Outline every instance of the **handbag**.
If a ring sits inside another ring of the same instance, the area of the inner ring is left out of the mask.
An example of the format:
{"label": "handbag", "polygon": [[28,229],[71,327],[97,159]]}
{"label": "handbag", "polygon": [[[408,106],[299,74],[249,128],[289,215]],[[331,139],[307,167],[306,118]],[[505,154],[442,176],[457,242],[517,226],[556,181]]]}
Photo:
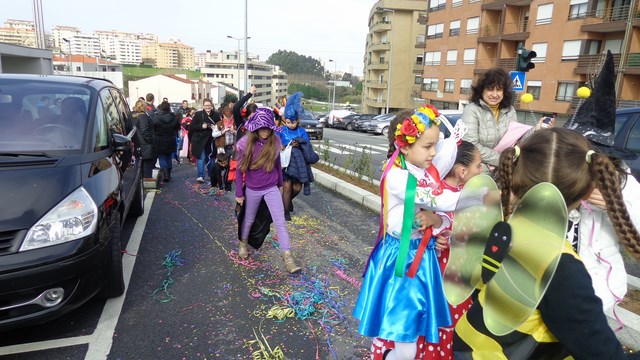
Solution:
{"label": "handbag", "polygon": [[281,166],[282,168],[286,168],[289,165],[291,156],[292,147],[291,142],[286,146],[286,148],[280,152],[280,156]]}

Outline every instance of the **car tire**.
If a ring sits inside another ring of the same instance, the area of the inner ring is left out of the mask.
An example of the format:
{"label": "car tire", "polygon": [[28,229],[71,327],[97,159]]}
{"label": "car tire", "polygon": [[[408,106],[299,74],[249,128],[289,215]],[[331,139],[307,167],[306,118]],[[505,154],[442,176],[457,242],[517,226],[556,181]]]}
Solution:
{"label": "car tire", "polygon": [[388,136],[388,129],[389,131],[388,127],[389,129],[388,125],[387,127],[384,127],[381,132],[382,135],[387,136]]}
{"label": "car tire", "polygon": [[323,136],[319,136],[318,135],[317,140],[322,140],[323,138]]}
{"label": "car tire", "polygon": [[345,129],[349,131],[353,131],[353,125],[350,123],[346,125],[345,128]]}
{"label": "car tire", "polygon": [[129,211],[128,215],[131,216],[138,217],[144,214],[144,187],[142,178],[142,174],[136,186],[134,198],[132,200]]}
{"label": "car tire", "polygon": [[110,298],[117,297],[123,294],[125,289],[123,271],[121,244],[121,233],[120,214],[117,210],[113,212],[112,219],[108,233],[109,235],[106,273],[105,280],[101,291],[100,296],[104,298]]}

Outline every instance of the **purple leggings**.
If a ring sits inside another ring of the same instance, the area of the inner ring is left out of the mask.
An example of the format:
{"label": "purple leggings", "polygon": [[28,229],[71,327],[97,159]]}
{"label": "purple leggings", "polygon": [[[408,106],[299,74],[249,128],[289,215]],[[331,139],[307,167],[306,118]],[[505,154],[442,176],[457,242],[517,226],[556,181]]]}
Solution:
{"label": "purple leggings", "polygon": [[242,226],[241,239],[247,239],[251,227],[255,219],[257,210],[261,200],[264,197],[266,203],[272,218],[276,231],[281,252],[290,250],[290,240],[284,216],[284,208],[281,193],[276,186],[263,190],[252,190],[248,188],[245,189],[245,214]]}

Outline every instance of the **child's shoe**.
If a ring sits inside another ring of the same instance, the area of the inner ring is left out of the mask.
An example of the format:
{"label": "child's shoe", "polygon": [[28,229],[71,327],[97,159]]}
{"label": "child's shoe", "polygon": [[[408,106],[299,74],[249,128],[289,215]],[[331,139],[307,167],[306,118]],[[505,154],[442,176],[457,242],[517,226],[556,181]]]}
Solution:
{"label": "child's shoe", "polygon": [[248,239],[243,239],[245,240],[240,240],[238,252],[239,257],[243,259],[247,259],[248,257],[248,249],[247,247],[248,243]]}
{"label": "child's shoe", "polygon": [[301,268],[296,265],[290,250],[288,250],[283,252],[283,258],[287,272],[291,274],[293,274],[297,273],[301,271]]}

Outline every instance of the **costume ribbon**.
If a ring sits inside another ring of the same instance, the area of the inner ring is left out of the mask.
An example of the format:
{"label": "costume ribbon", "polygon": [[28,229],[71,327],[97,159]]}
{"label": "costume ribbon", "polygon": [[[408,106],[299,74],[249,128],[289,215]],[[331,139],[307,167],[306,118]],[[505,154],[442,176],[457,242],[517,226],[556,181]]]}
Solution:
{"label": "costume ribbon", "polygon": [[[408,171],[408,176],[405,191],[403,219],[400,244],[398,255],[395,265],[395,277],[403,277],[403,274],[409,250],[411,238],[411,230],[413,225],[414,219],[415,199],[417,183],[417,179]],[[404,156],[400,156],[401,163],[403,171],[406,170],[406,164]]]}

